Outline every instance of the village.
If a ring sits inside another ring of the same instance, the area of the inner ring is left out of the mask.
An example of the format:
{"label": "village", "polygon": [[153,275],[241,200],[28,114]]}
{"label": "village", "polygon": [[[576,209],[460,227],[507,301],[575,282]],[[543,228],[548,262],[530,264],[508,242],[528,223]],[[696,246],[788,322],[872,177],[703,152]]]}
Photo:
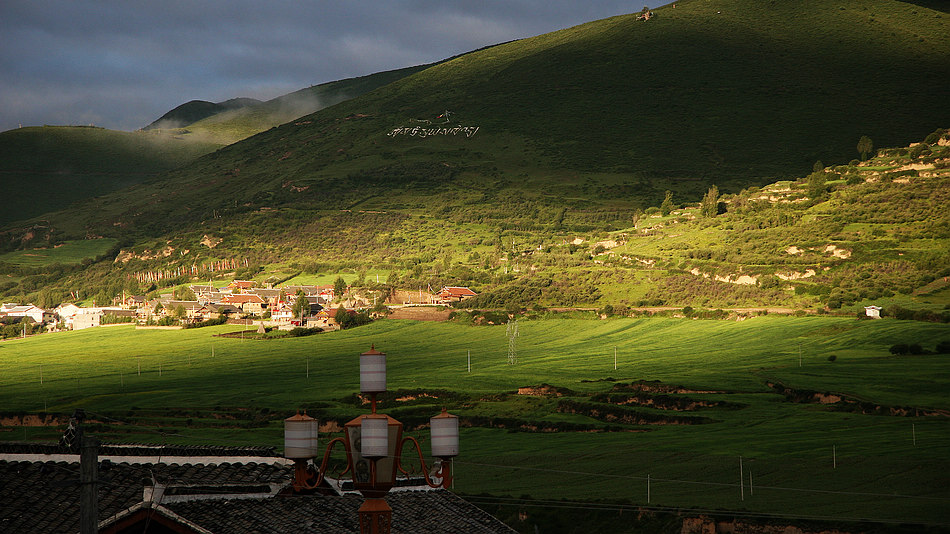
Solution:
{"label": "village", "polygon": [[233,280],[225,286],[217,287],[213,284],[187,286],[177,293],[169,293],[150,298],[143,295],[117,295],[109,306],[84,306],[66,302],[53,309],[44,309],[32,304],[6,303],[0,305],[0,322],[3,338],[121,324],[134,324],[142,328],[179,328],[213,323],[255,325],[261,330],[292,330],[296,328],[317,329],[324,331],[338,330],[346,326],[346,317],[366,316],[372,319],[383,317],[394,307],[425,306],[446,306],[477,295],[467,287],[445,286],[436,292],[414,291],[393,291],[382,297],[362,294],[343,284],[325,285],[288,285],[280,287],[261,287],[253,280]]}

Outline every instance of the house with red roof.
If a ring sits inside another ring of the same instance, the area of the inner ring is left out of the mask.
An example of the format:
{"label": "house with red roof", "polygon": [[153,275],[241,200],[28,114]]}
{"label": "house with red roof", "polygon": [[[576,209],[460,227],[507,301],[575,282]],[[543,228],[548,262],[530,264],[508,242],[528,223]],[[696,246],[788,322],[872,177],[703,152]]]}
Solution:
{"label": "house with red roof", "polygon": [[223,298],[221,302],[223,304],[230,304],[240,308],[246,313],[257,314],[262,313],[264,308],[265,302],[259,295],[253,294],[233,294]]}
{"label": "house with red roof", "polygon": [[444,286],[435,296],[435,300],[441,303],[447,303],[458,302],[467,298],[473,297],[478,295],[468,287]]}

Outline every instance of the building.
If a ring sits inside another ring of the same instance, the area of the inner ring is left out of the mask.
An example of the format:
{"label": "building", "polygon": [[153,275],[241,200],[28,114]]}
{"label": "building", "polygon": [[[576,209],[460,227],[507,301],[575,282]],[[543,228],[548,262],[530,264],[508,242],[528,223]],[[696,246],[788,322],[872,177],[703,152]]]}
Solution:
{"label": "building", "polygon": [[882,308],[877,306],[873,305],[865,307],[865,313],[867,317],[876,318],[878,319],[881,318],[881,312]]}
{"label": "building", "polygon": [[473,297],[477,295],[476,293],[467,287],[463,287],[445,286],[435,295],[435,300],[442,303],[447,303],[458,302],[467,298]]}
{"label": "building", "polygon": [[278,289],[269,289],[251,288],[253,289],[246,290],[245,293],[259,296],[264,302],[265,307],[271,308],[278,305],[282,300],[281,295],[282,291]]}
{"label": "building", "polygon": [[253,314],[259,314],[263,312],[265,304],[265,301],[260,296],[253,294],[237,294],[224,297],[221,301],[222,304],[230,304],[235,306],[241,308],[244,313]]}
{"label": "building", "polygon": [[[166,446],[103,446],[98,449],[98,533],[107,534],[158,533],[199,534],[250,533],[275,534],[310,532],[358,533],[357,510],[364,499],[335,479],[314,492],[299,495],[292,492],[293,465],[270,448]],[[0,529],[4,532],[80,532],[79,454],[65,445],[21,444],[0,443]],[[478,534],[511,534],[515,532],[495,518],[449,491],[424,489],[403,478],[401,487],[393,488],[385,499],[393,509],[392,533],[460,532]]]}
{"label": "building", "polygon": [[271,308],[271,320],[279,324],[289,324],[294,318],[293,307],[287,303],[282,303],[276,307]]}
{"label": "building", "polygon": [[161,303],[163,307],[161,311],[164,316],[170,317],[174,317],[179,307],[180,307],[184,310],[185,314],[184,318],[188,320],[202,320],[201,311],[203,306],[197,301],[184,301],[168,300]]}
{"label": "building", "polygon": [[29,318],[35,323],[40,324],[44,323],[51,314],[40,308],[31,304],[29,305],[14,305],[6,304],[0,310],[0,314],[7,317],[24,318]]}
{"label": "building", "polygon": [[249,289],[253,288],[257,285],[255,281],[242,280],[234,280],[228,284],[227,288],[231,289],[233,293],[234,292],[242,292]]}
{"label": "building", "polygon": [[240,316],[241,310],[235,306],[228,304],[218,304],[208,303],[203,305],[199,312],[202,320],[220,319],[221,317],[232,318]]}

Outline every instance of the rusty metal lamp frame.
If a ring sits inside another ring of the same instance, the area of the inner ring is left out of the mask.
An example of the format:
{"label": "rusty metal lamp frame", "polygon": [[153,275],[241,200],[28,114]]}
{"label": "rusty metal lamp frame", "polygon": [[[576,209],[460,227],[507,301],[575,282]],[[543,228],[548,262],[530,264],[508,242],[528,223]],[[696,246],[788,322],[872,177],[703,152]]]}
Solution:
{"label": "rusty metal lamp frame", "polygon": [[[430,476],[431,467],[426,464],[420,443],[412,436],[402,436],[404,424],[394,418],[387,416],[396,428],[397,438],[394,460],[396,471],[407,477],[420,473],[429,487],[440,489],[451,487],[452,480],[451,459],[446,457],[439,457],[439,469]],[[332,450],[338,444],[342,444],[347,458],[347,466],[337,474],[337,478],[355,472],[353,446],[350,442],[348,429],[359,425],[362,415],[345,424],[344,437],[333,438],[327,445],[320,466],[317,470],[305,459],[295,459],[293,488],[295,492],[318,490],[326,477]],[[410,465],[408,470],[403,461],[404,448],[407,443],[412,443],[418,456],[419,470]],[[370,484],[375,490],[377,485],[377,459],[370,459]],[[372,395],[372,414],[376,414],[376,393]],[[389,492],[387,487],[383,492]]]}
{"label": "rusty metal lamp frame", "polygon": [[[358,416],[344,425],[343,437],[334,438],[327,444],[319,469],[309,462],[318,456],[316,419],[300,414],[285,420],[285,454],[294,460],[293,492],[315,491],[324,483],[328,471],[331,454],[338,443],[343,444],[347,466],[337,476],[350,475],[354,488],[363,495],[364,501],[358,511],[358,520],[361,534],[388,534],[392,526],[392,510],[383,497],[394,487],[400,472],[407,477],[416,473],[411,463],[403,462],[403,453],[407,443],[414,446],[419,460],[420,471],[427,485],[435,489],[451,487],[452,481],[451,459],[458,454],[458,418],[445,410],[430,419],[432,434],[432,454],[439,459],[438,470],[432,473],[426,463],[419,442],[411,436],[403,436],[404,424],[386,414],[377,413],[377,395],[386,391],[386,354],[375,350],[375,345],[371,350],[360,355],[360,392],[371,395],[371,413]],[[304,423],[303,437],[297,423]],[[292,430],[287,426],[292,420],[296,427]]]}
{"label": "rusty metal lamp frame", "polygon": [[[313,467],[309,465],[307,459],[294,459],[294,470],[293,491],[299,492],[317,489],[322,483],[328,470],[328,464],[333,447],[338,443],[345,443],[344,438],[335,438],[328,443],[322,462],[318,470],[314,471]],[[337,475],[341,477],[350,471],[349,461],[347,467]]]}

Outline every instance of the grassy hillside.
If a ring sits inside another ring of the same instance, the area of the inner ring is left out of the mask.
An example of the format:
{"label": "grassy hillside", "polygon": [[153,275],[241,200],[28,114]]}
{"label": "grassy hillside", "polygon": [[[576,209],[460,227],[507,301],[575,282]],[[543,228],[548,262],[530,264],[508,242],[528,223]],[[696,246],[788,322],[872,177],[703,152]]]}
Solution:
{"label": "grassy hillside", "polygon": [[[846,308],[881,301],[940,310],[950,299],[944,284],[947,216],[937,208],[946,201],[946,147],[929,140],[925,152],[914,153],[905,145],[950,122],[937,79],[950,78],[950,39],[943,11],[892,0],[877,0],[833,6],[824,2],[778,3],[720,0],[687,2],[659,9],[650,21],[620,16],[463,55],[225,148],[150,182],[48,217],[54,241],[94,234],[117,238],[144,260],[94,266],[81,277],[42,273],[60,296],[80,285],[96,291],[157,289],[132,285],[128,270],[170,269],[204,260],[240,257],[253,266],[240,274],[278,280],[299,272],[314,276],[379,269],[392,272],[391,285],[410,289],[449,283],[472,286],[483,295],[474,305],[491,308],[561,306],[625,309],[644,306]],[[862,134],[872,136],[875,146],[901,147],[860,166],[849,165]],[[713,183],[723,195],[721,217],[700,216],[698,203]],[[660,205],[666,189],[673,192],[671,213],[641,210]],[[5,294],[28,300],[36,290],[13,286]],[[824,162],[813,189],[808,172],[819,158]],[[200,244],[206,234],[223,240],[212,250]],[[166,259],[151,254],[168,246],[179,255]],[[21,234],[9,234],[8,246],[21,245]],[[423,138],[415,128],[433,129]]]}
{"label": "grassy hillside", "polygon": [[[422,423],[444,405],[463,418],[462,452],[456,462],[458,492],[502,496],[560,499],[583,506],[592,499],[646,506],[647,476],[651,477],[651,506],[720,509],[797,518],[856,519],[947,524],[945,477],[949,439],[946,424],[947,355],[891,356],[887,349],[894,343],[919,341],[929,349],[950,335],[947,325],[833,318],[760,317],[741,322],[678,319],[522,320],[516,366],[507,365],[506,327],[386,321],[351,330],[297,339],[257,341],[211,337],[234,326],[182,331],[137,331],[129,327],[104,328],[4,342],[0,348],[0,403],[6,415],[44,412],[64,415],[81,406],[97,424],[94,431],[109,441],[281,446],[281,420],[300,407],[324,421],[346,421],[367,409],[357,403],[358,355],[373,343],[388,354],[388,383],[393,395],[382,398],[381,409],[410,424]],[[832,393],[866,403],[867,414],[855,405],[806,403],[779,394],[769,383],[779,383],[789,390]],[[666,386],[691,390],[674,393],[648,392],[638,405],[623,385],[645,380],[644,388]],[[739,500],[738,456],[754,474],[755,490]],[[56,434],[44,429],[8,425],[2,428],[8,440]],[[543,382],[561,389],[541,396],[517,394],[518,388],[538,386]],[[676,399],[713,404],[696,410],[663,407]],[[941,412],[933,415],[887,415],[894,406]],[[659,418],[634,422],[609,417],[607,413]],[[335,435],[330,431],[320,434],[324,444]],[[664,418],[681,418],[677,424],[661,424]]]}
{"label": "grassy hillside", "polygon": [[123,132],[91,127],[59,127],[45,126],[21,128],[0,133],[0,225],[36,216],[89,198],[107,194],[147,180],[184,164],[217,148],[214,144],[189,141],[163,133]]}
{"label": "grassy hillside", "polygon": [[[154,234],[157,215],[170,215],[174,223],[205,220],[215,211],[244,206],[251,209],[296,204],[348,207],[365,200],[367,208],[429,207],[433,195],[448,190],[451,207],[468,202],[490,205],[522,197],[556,209],[636,209],[658,204],[667,188],[684,200],[697,201],[713,182],[726,193],[808,172],[814,160],[843,164],[856,156],[855,142],[866,134],[880,146],[900,146],[950,122],[938,79],[950,78],[950,38],[943,12],[894,0],[871,0],[839,6],[820,1],[767,3],[744,0],[687,1],[656,10],[656,17],[644,23],[629,14],[467,54],[408,76],[382,88],[246,140],[165,179],[184,195],[155,206],[144,200],[164,184],[118,199],[99,216],[64,217],[60,226],[110,227],[118,219]],[[451,112],[447,125],[480,127],[476,135],[387,136],[398,127],[433,126],[446,109]]]}
{"label": "grassy hillside", "polygon": [[[16,221],[63,209],[74,203],[108,194],[148,180],[222,147],[301,116],[372,90],[424,68],[420,66],[390,71],[313,86],[264,102],[239,97],[220,103],[192,101],[177,107],[139,132],[122,132],[90,127],[27,127],[0,133],[0,227]],[[82,237],[86,230],[79,230],[76,237]],[[96,209],[85,206],[80,210]]]}
{"label": "grassy hillside", "polygon": [[[644,211],[567,209],[548,206],[534,197],[499,192],[487,202],[485,193],[434,187],[429,195],[393,194],[379,200],[403,202],[401,209],[371,208],[376,198],[358,202],[343,210],[300,203],[291,207],[250,210],[244,205],[163,238],[124,243],[123,261],[92,264],[81,272],[62,271],[52,266],[30,272],[27,263],[8,254],[3,273],[32,276],[30,285],[5,284],[0,290],[6,300],[55,300],[77,290],[106,300],[123,291],[139,293],[205,279],[212,273],[163,280],[156,286],[140,286],[131,275],[148,271],[170,271],[214,260],[236,259],[249,266],[237,272],[217,272],[214,276],[254,278],[263,283],[284,280],[334,280],[339,274],[368,294],[465,284],[480,294],[465,307],[508,310],[566,306],[594,308],[626,316],[644,308],[736,309],[746,314],[774,307],[812,311],[854,312],[872,304],[895,310],[902,307],[942,320],[950,306],[950,255],[950,214],[943,208],[950,200],[950,136],[940,129],[912,147],[879,149],[867,162],[821,168],[806,176],[716,197],[709,211],[700,203],[670,202],[669,213],[655,206]],[[285,187],[279,194],[289,198],[310,193]],[[170,205],[181,197],[174,191],[164,195]],[[475,184],[472,178],[459,176],[454,183]],[[442,207],[426,210],[423,200]],[[429,167],[435,177],[447,169]]]}

